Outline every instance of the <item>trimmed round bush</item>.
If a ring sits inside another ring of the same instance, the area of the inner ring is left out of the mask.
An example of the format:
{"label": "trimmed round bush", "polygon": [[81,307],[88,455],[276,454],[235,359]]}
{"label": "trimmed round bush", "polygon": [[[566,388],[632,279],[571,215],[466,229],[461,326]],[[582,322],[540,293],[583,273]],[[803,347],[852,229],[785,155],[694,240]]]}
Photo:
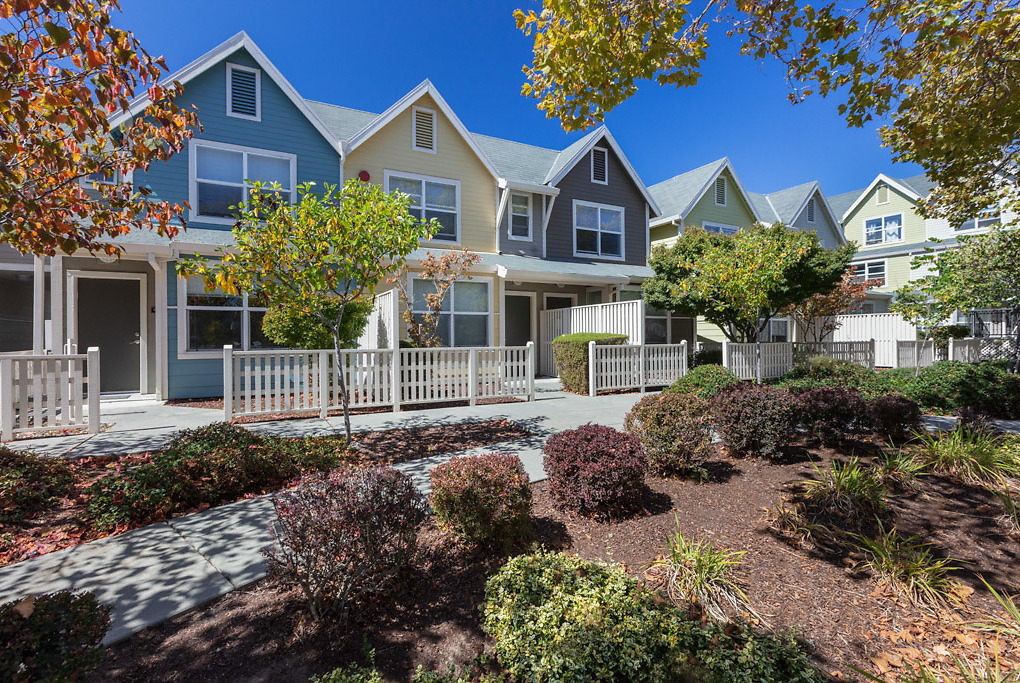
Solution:
{"label": "trimmed round bush", "polygon": [[431,473],[431,502],[436,518],[458,536],[471,543],[486,546],[497,546],[507,549],[530,534],[531,491],[528,476],[519,457],[511,454],[481,454],[454,458],[434,468]]}
{"label": "trimmed round bush", "polygon": [[943,361],[918,370],[908,369],[889,371],[887,375],[891,388],[897,390],[927,409],[935,411],[951,412],[961,408],[972,407],[1002,418],[1012,418],[1020,416],[1020,376],[1008,372],[1003,364],[998,362],[987,362],[972,364],[955,361]]}
{"label": "trimmed round bush", "polygon": [[110,608],[100,604],[91,592],[74,593],[66,590],[0,604],[0,681],[77,681],[99,664],[103,656],[102,641],[110,626]]}
{"label": "trimmed round bush", "polygon": [[664,475],[697,473],[711,452],[712,423],[710,405],[708,401],[695,395],[671,393],[662,393],[647,396],[638,401],[625,418],[625,430],[640,439],[650,468],[655,473]]}
{"label": "trimmed round bush", "polygon": [[762,455],[771,457],[777,455],[782,447],[790,442],[796,424],[799,408],[795,397],[787,391],[773,386],[741,383],[718,393],[713,402],[713,409],[717,430],[725,446],[735,453],[741,455]]}
{"label": "trimmed round bush", "polygon": [[801,423],[812,436],[826,445],[837,445],[852,435],[867,430],[869,413],[867,402],[860,391],[849,387],[822,387],[804,392],[798,398]]}
{"label": "trimmed round bush", "polygon": [[16,451],[0,444],[0,519],[17,517],[44,507],[54,499],[69,494],[74,487],[74,478],[70,467],[65,460],[57,458],[46,458],[30,452]]}
{"label": "trimmed round bush", "polygon": [[627,343],[629,336],[610,333],[574,333],[557,336],[552,342],[552,349],[556,368],[563,390],[579,394],[589,394],[588,344],[593,341],[600,345],[622,345]]}
{"label": "trimmed round bush", "polygon": [[810,390],[826,387],[846,387],[856,389],[864,393],[876,395],[883,393],[881,383],[874,371],[849,361],[821,356],[814,356],[797,365],[780,379],[777,385],[795,394],[801,394]]}
{"label": "trimmed round bush", "polygon": [[644,478],[647,468],[647,462],[639,440],[633,436],[602,425],[587,424],[575,429],[558,433],[549,438],[544,447],[544,467],[549,479],[549,491],[554,504],[560,509],[598,517],[613,517],[630,509],[640,498],[644,491]]}
{"label": "trimmed round bush", "polygon": [[345,616],[352,604],[384,590],[397,573],[406,567],[415,548],[418,530],[429,514],[427,501],[408,476],[391,467],[344,467],[325,474],[308,475],[297,488],[282,493],[273,500],[277,518],[273,531],[273,543],[265,551],[271,575],[299,586],[314,619]]}
{"label": "trimmed round bush", "polygon": [[704,399],[710,400],[725,388],[739,384],[741,380],[729,370],[721,365],[708,364],[697,366],[664,390],[663,393],[672,393],[694,395]]}
{"label": "trimmed round bush", "polygon": [[869,420],[874,431],[882,438],[889,441],[900,442],[909,438],[921,428],[921,414],[920,409],[916,402],[898,393],[892,393],[871,399],[868,405]]}

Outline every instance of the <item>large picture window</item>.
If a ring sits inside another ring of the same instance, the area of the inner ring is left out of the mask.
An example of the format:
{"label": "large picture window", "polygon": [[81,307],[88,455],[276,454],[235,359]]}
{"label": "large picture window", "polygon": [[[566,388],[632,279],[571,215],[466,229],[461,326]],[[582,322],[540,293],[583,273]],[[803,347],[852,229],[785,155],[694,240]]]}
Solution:
{"label": "large picture window", "polygon": [[[489,346],[490,310],[490,293],[488,281],[455,281],[444,299],[440,312],[437,332],[442,344],[446,346]],[[436,291],[435,282],[415,278],[412,283],[413,311],[417,319],[427,312],[426,296]]]}
{"label": "large picture window", "polygon": [[294,198],[296,163],[296,155],[205,141],[192,140],[191,145],[191,196],[192,218],[217,223],[232,223],[235,219],[237,206],[247,200],[250,188],[258,181],[267,184],[278,183],[281,189],[276,192],[284,202],[292,202]]}
{"label": "large picture window", "polygon": [[986,229],[1001,223],[1001,210],[997,207],[991,207],[984,210],[975,218],[969,219],[956,228],[957,231],[964,231],[980,229]]}
{"label": "large picture window", "polygon": [[901,241],[902,239],[902,224],[903,226],[902,214],[896,214],[877,218],[869,219],[865,220],[865,245],[871,245]]}
{"label": "large picture window", "polygon": [[399,190],[410,197],[409,212],[421,220],[436,219],[442,226],[440,231],[434,236],[432,240],[456,242],[459,238],[459,223],[460,185],[455,181],[408,174],[386,172],[386,186],[387,192]]}
{"label": "large picture window", "polygon": [[197,276],[181,281],[178,306],[183,309],[181,337],[181,350],[188,353],[201,353],[206,352],[220,355],[224,345],[232,345],[238,350],[253,350],[276,347],[262,334],[262,320],[267,309],[257,298],[247,295],[229,295],[219,290],[207,292],[203,280]]}
{"label": "large picture window", "polygon": [[575,200],[573,205],[575,242],[575,256],[592,255],[607,258],[623,258],[624,209],[618,206],[604,205]]}
{"label": "large picture window", "polygon": [[867,262],[852,264],[851,269],[853,280],[857,282],[868,280],[876,280],[880,281],[880,286],[885,284],[886,274],[886,264],[884,260],[876,260]]}

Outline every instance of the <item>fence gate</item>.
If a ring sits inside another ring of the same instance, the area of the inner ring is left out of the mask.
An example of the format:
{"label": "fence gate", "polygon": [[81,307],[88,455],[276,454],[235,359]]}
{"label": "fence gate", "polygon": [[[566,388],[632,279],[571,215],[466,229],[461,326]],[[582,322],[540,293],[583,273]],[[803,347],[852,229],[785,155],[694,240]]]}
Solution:
{"label": "fence gate", "polygon": [[593,340],[588,346],[589,395],[595,396],[601,391],[636,389],[645,390],[649,387],[662,387],[667,386],[686,374],[688,367],[687,344],[686,340],[678,344],[597,345]]}

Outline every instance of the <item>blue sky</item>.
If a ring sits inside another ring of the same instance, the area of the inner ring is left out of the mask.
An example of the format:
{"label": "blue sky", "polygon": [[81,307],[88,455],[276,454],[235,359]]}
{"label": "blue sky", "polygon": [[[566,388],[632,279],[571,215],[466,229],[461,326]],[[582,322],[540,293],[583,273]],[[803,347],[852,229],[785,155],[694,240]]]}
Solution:
{"label": "blue sky", "polygon": [[[425,78],[431,79],[470,130],[552,148],[563,148],[579,134],[565,135],[556,120],[546,119],[531,100],[520,96],[521,66],[530,61],[532,43],[515,28],[512,10],[534,6],[522,0],[464,0],[288,1],[246,0],[123,0],[124,10],[115,23],[135,32],[150,53],[164,55],[171,70],[177,69],[237,32],[245,29],[304,97],[379,113]],[[848,130],[836,111],[837,100],[813,99],[795,106],[790,104],[780,64],[759,62],[738,54],[736,41],[727,40],[718,26],[702,80],[694,88],[679,89],[643,84],[638,94],[609,115],[607,123],[644,181],[649,185],[721,157],[729,156],[748,190],[767,193],[817,178],[828,195],[863,188],[881,171],[900,178],[918,173],[918,167],[892,163],[889,151],[880,147],[875,128]]]}

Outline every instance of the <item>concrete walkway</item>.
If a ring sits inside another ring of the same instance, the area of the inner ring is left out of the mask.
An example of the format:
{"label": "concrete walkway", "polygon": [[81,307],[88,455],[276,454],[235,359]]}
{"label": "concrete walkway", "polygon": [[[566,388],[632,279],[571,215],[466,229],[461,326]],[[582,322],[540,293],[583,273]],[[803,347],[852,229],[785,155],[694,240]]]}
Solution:
{"label": "concrete walkway", "polygon": [[[59,551],[0,569],[0,602],[62,589],[92,590],[100,601],[114,606],[112,627],[105,641],[112,642],[264,577],[265,567],[261,551],[269,542],[273,511],[270,497],[248,499]],[[592,398],[563,393],[553,381],[540,381],[536,401],[494,405],[353,416],[355,430],[391,429],[505,418],[525,427],[535,435],[526,439],[473,449],[468,452],[508,452],[520,456],[532,481],[544,480],[541,447],[550,434],[592,422],[621,428],[625,414],[642,395],[636,393]],[[16,442],[12,446],[74,457],[159,449],[176,430],[220,421],[221,411],[125,403],[104,412],[104,421],[115,423],[111,430],[91,437],[65,437]],[[312,419],[250,425],[256,431],[289,436],[336,433],[342,429],[342,418]],[[447,454],[397,465],[426,491],[430,469],[456,454]]]}

